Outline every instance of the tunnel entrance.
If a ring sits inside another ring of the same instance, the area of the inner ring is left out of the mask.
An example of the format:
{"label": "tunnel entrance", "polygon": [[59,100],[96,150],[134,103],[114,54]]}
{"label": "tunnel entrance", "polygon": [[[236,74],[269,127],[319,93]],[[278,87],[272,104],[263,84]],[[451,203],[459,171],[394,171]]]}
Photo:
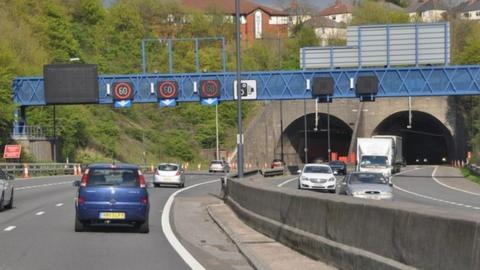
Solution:
{"label": "tunnel entrance", "polygon": [[[315,114],[313,113],[307,115],[307,127],[306,131],[307,135],[308,162],[319,162],[328,161],[328,133],[327,114],[319,113],[319,119],[317,129],[315,129]],[[306,160],[304,148],[305,148],[305,134],[304,117],[302,116],[291,123],[285,130],[283,134],[284,142],[289,142],[295,150],[295,153],[286,153],[286,159],[291,161],[300,159],[303,164]],[[352,133],[351,127],[337,117],[330,115],[330,143],[332,153],[336,153],[340,156],[347,156]],[[290,157],[287,155],[295,155],[295,157]]]}
{"label": "tunnel entrance", "polygon": [[412,111],[412,122],[409,128],[409,111],[403,111],[391,115],[382,121],[375,129],[372,135],[395,135],[403,137],[403,153],[405,161],[409,164],[440,164],[449,162],[454,156],[454,143],[452,135],[445,125],[432,115],[418,111]]}

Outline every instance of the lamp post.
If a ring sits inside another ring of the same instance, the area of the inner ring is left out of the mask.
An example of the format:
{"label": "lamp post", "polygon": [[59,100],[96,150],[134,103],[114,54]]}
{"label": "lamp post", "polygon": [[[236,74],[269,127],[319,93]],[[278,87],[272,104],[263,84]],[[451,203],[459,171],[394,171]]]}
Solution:
{"label": "lamp post", "polygon": [[238,99],[237,100],[237,125],[238,129],[237,140],[237,157],[238,177],[241,178],[243,177],[243,143],[242,120],[241,85],[241,78],[240,73],[241,69],[241,65],[240,38],[240,12],[239,14],[240,6],[240,0],[235,0],[236,25],[236,70],[237,95]]}
{"label": "lamp post", "polygon": [[218,110],[218,105],[215,106],[216,120],[216,160],[218,160],[220,159],[219,154],[219,127]]}
{"label": "lamp post", "polygon": [[306,99],[304,99],[304,151],[305,155],[304,162],[306,165],[308,162],[308,144],[307,139],[308,141],[307,126],[307,120],[306,103]]}

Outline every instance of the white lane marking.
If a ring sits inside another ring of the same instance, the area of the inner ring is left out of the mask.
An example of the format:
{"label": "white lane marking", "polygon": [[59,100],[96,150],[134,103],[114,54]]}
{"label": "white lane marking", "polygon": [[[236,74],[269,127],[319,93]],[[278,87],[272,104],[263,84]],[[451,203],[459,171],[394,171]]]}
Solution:
{"label": "white lane marking", "polygon": [[432,179],[439,184],[447,188],[458,191],[466,193],[471,195],[480,196],[480,193],[471,192],[466,190],[461,189],[450,186],[442,182],[435,177],[436,172],[438,168],[438,166],[435,166],[435,168],[433,172],[432,173]]}
{"label": "white lane marking", "polygon": [[39,211],[41,212],[37,212],[35,215],[39,216],[45,214],[45,212],[43,211]]}
{"label": "white lane marking", "polygon": [[170,213],[173,202],[176,195],[184,191],[194,188],[198,186],[204,185],[220,181],[220,178],[215,180],[209,181],[193,185],[179,190],[170,195],[164,207],[161,219],[162,229],[166,237],[170,244],[185,262],[191,269],[198,270],[206,270],[185,248],[176,237],[172,230],[170,222]]}
{"label": "white lane marking", "polygon": [[415,167],[415,168],[404,171],[402,171],[393,175],[393,177],[397,176],[398,175],[402,175],[406,173],[419,170],[427,168],[431,168],[431,166],[426,166],[424,167]]}
{"label": "white lane marking", "polygon": [[296,178],[292,178],[287,180],[283,182],[276,186],[278,187],[282,187],[288,183],[294,181],[294,180],[298,180],[298,177],[294,177]]}
{"label": "white lane marking", "polygon": [[47,187],[55,186],[60,185],[71,183],[73,182],[71,181],[63,181],[65,182],[60,182],[48,184],[36,185],[32,186],[18,187],[15,188],[15,191],[27,190],[32,189]]}
{"label": "white lane marking", "polygon": [[15,226],[10,226],[6,228],[5,227],[4,231],[11,231],[15,229],[17,227]]}
{"label": "white lane marking", "polygon": [[410,191],[404,189],[399,187],[399,186],[394,185],[395,188],[406,193],[417,196],[423,198],[432,200],[449,204],[463,207],[470,208],[477,210],[480,210],[480,207],[477,207],[460,203],[456,202],[449,201],[432,197],[424,195]]}
{"label": "white lane marking", "polygon": [[60,203],[56,204],[56,207],[60,207],[63,206],[63,203]]}

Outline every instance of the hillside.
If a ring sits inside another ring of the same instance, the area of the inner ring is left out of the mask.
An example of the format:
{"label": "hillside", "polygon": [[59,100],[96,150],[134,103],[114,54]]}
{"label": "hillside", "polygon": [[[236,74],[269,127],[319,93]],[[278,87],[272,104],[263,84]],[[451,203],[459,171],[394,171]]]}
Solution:
{"label": "hillside", "polygon": [[[0,1],[0,27],[3,37],[0,41],[0,98],[4,106],[0,107],[0,145],[8,143],[15,108],[11,96],[11,81],[17,76],[42,76],[43,65],[53,63],[68,63],[71,58],[80,58],[82,63],[97,64],[100,74],[118,74],[141,73],[141,40],[148,38],[225,36],[227,43],[228,70],[233,70],[235,66],[233,31],[234,25],[215,13],[211,19],[197,13],[188,13],[191,23],[183,24],[172,23],[169,18],[172,14],[177,18],[186,17],[185,12],[172,1],[134,0],[116,1],[106,8],[100,0],[44,0]],[[116,159],[124,162],[147,163],[161,160],[168,161],[203,162],[202,149],[215,149],[215,107],[201,106],[197,103],[183,103],[174,108],[161,108],[156,104],[138,104],[129,109],[117,109],[104,105],[94,105],[56,106],[57,124],[56,132],[61,144],[59,161],[87,162]],[[257,70],[285,68],[296,68],[298,61],[291,57],[304,44],[315,44],[317,40],[308,38],[310,43],[301,42],[296,39],[286,42],[281,49],[272,50],[268,42],[258,41],[242,51],[243,70]],[[220,148],[231,151],[235,146],[236,122],[236,103],[225,102],[219,105],[220,135]],[[53,106],[27,108],[27,125],[40,125],[48,136],[52,136]],[[175,49],[175,72],[194,72],[193,44],[180,43]],[[201,48],[201,69],[211,71],[220,70],[219,43],[207,45]],[[150,71],[166,72],[165,51],[150,45],[148,49]],[[251,102],[244,105],[244,117],[247,118],[256,105]]]}

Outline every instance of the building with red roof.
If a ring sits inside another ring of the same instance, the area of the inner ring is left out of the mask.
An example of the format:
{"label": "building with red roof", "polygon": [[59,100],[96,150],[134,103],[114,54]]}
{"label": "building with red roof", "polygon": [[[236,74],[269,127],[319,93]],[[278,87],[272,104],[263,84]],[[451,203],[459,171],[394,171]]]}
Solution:
{"label": "building with red roof", "polygon": [[340,0],[336,0],[334,4],[320,11],[319,15],[330,19],[335,22],[340,23],[349,23],[352,18],[353,8],[353,6]]}
{"label": "building with red roof", "polygon": [[[240,3],[240,18],[241,24],[240,29],[242,41],[251,41],[268,37],[279,38],[286,38],[288,35],[288,30],[289,14],[286,12],[255,3],[254,1],[242,0]],[[229,17],[230,20],[234,21],[235,15],[235,0],[180,0],[181,5],[188,8],[206,13],[222,13]]]}

